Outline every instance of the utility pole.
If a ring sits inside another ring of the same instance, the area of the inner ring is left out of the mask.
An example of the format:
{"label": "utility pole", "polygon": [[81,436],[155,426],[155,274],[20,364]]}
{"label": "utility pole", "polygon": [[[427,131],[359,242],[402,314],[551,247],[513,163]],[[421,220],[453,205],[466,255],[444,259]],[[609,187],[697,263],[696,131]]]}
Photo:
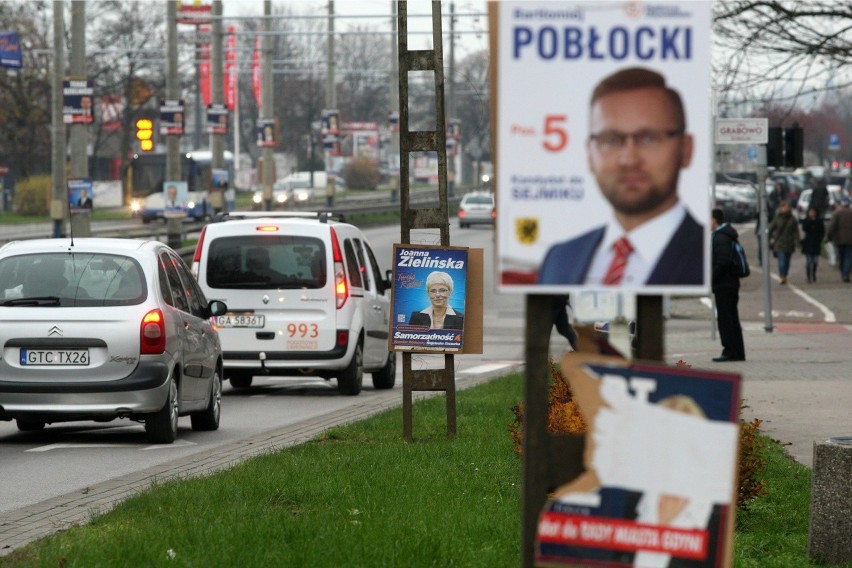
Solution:
{"label": "utility pole", "polygon": [[[449,59],[449,65],[448,69],[449,77],[448,86],[449,84],[448,108],[447,119],[455,118],[455,103],[454,74],[455,60],[454,55],[455,33],[455,6],[453,1],[449,6],[450,13],[449,30],[450,28]],[[456,171],[456,157],[458,151],[457,147],[454,152],[456,155],[448,156],[448,181],[447,185],[449,197],[453,197],[454,191]]]}
{"label": "utility pole", "polygon": [[[166,82],[166,100],[180,100],[180,88],[177,71],[177,43],[176,2],[167,0],[167,59]],[[180,156],[180,134],[166,134],[166,180],[176,181],[181,179]]]}
{"label": "utility pole", "polygon": [[[85,1],[75,0],[71,4],[72,13],[71,24],[71,49],[69,65],[69,73],[72,80],[86,81],[85,54],[86,27],[85,22]],[[70,124],[69,130],[70,146],[70,174],[72,179],[83,179],[88,178],[88,124],[84,123]],[[91,210],[87,209],[70,215],[71,235],[83,237],[91,236]]]}
{"label": "utility pole", "polygon": [[[177,11],[176,2],[167,0],[167,54],[166,87],[165,100],[170,101],[176,101],[180,99],[180,89],[177,73]],[[181,180],[180,141],[180,134],[166,134],[166,181],[176,181]],[[167,234],[167,244],[173,248],[179,248],[182,244],[182,238],[183,218],[178,216],[166,216]]]}
{"label": "utility pole", "polygon": [[[271,0],[264,0],[264,13],[263,28],[265,33],[262,38],[262,80],[261,91],[262,107],[260,115],[262,119],[273,119],[273,98],[272,43]],[[272,191],[275,178],[275,171],[273,147],[263,146],[261,156],[263,166],[262,171],[262,190],[264,209],[268,211],[272,209]]]}
{"label": "utility pole", "polygon": [[[334,83],[334,12],[334,0],[329,0],[328,7],[327,63],[326,94],[326,109],[336,109],[336,91]],[[328,207],[332,207],[334,202],[335,182],[331,175],[328,175],[328,160],[326,160],[326,198]],[[324,154],[328,155],[329,151],[327,148]]]}
{"label": "utility pole", "polygon": [[390,80],[391,88],[391,113],[396,115],[396,123],[391,132],[391,143],[390,192],[392,203],[397,200],[400,187],[400,131],[399,112],[400,108],[399,93],[399,72],[397,28],[398,24],[397,5],[397,0],[391,0],[391,9],[392,13],[391,62],[392,67]]}
{"label": "utility pole", "polygon": [[[214,0],[212,5],[213,17],[212,27],[213,31],[211,50],[211,81],[212,103],[218,105],[224,105],[223,80],[223,45],[222,0]],[[213,133],[211,137],[211,175],[213,170],[224,168],[224,158],[225,134]],[[220,187],[212,187],[212,179],[205,180],[209,185],[206,189],[210,190],[211,200],[214,213],[225,211],[224,189]]]}
{"label": "utility pole", "polygon": [[53,224],[53,238],[63,237],[65,212],[67,207],[67,194],[65,168],[65,149],[66,145],[65,126],[63,120],[63,102],[64,52],[64,0],[59,0],[53,3],[53,79],[52,102],[52,139],[51,143],[52,161],[52,195],[50,213]]}

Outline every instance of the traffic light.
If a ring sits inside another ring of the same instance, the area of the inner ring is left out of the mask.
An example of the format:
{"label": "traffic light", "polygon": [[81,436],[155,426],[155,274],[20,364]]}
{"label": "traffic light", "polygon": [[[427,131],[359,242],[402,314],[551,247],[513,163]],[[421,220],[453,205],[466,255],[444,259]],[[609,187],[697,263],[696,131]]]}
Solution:
{"label": "traffic light", "polygon": [[136,137],[139,142],[140,148],[143,152],[149,152],[154,149],[153,132],[153,122],[149,119],[140,119],[135,122],[136,128]]}
{"label": "traffic light", "polygon": [[771,167],[780,168],[784,166],[783,159],[782,128],[778,127],[769,127],[768,132],[767,155],[767,166]]}
{"label": "traffic light", "polygon": [[803,129],[796,124],[791,128],[786,128],[784,134],[784,165],[788,168],[795,168],[803,166]]}

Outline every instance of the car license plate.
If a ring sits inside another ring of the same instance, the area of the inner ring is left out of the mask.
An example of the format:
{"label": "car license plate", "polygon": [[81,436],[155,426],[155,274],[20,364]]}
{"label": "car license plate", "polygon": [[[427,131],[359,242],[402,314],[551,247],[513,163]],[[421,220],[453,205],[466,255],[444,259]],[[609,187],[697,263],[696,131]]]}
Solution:
{"label": "car license plate", "polygon": [[23,366],[87,366],[91,363],[88,349],[71,350],[65,349],[30,349],[22,348],[20,351],[20,364]]}
{"label": "car license plate", "polygon": [[216,325],[223,327],[263,328],[265,325],[265,315],[245,314],[227,314],[217,317]]}

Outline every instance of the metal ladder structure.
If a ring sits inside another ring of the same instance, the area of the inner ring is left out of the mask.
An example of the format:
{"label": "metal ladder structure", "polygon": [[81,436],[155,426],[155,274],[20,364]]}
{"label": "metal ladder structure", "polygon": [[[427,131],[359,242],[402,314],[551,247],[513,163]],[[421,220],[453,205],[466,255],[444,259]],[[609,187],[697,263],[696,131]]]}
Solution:
{"label": "metal ladder structure", "polygon": [[[411,244],[411,231],[417,229],[440,229],[440,246],[450,246],[448,199],[446,137],[445,118],[441,2],[432,1],[432,50],[408,50],[407,1],[399,1],[398,6],[398,73],[400,108],[400,184],[401,244]],[[406,440],[412,441],[412,397],[414,391],[446,391],[447,432],[450,437],[456,436],[456,405],[454,367],[454,355],[444,354],[444,369],[412,370],[412,353],[403,353],[403,435]],[[438,157],[438,207],[411,209],[409,176],[411,152],[435,151]],[[409,71],[430,71],[434,74],[435,118],[434,131],[409,131]]]}

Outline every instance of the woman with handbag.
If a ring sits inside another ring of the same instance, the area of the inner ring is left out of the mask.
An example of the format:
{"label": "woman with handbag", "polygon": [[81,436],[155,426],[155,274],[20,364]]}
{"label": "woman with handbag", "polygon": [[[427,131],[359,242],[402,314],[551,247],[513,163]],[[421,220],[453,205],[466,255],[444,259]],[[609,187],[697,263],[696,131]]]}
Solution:
{"label": "woman with handbag", "polygon": [[799,225],[792,213],[790,202],[782,201],[779,206],[776,214],[768,228],[769,241],[778,262],[778,270],[781,284],[786,284],[789,270],[790,260],[800,240]]}

